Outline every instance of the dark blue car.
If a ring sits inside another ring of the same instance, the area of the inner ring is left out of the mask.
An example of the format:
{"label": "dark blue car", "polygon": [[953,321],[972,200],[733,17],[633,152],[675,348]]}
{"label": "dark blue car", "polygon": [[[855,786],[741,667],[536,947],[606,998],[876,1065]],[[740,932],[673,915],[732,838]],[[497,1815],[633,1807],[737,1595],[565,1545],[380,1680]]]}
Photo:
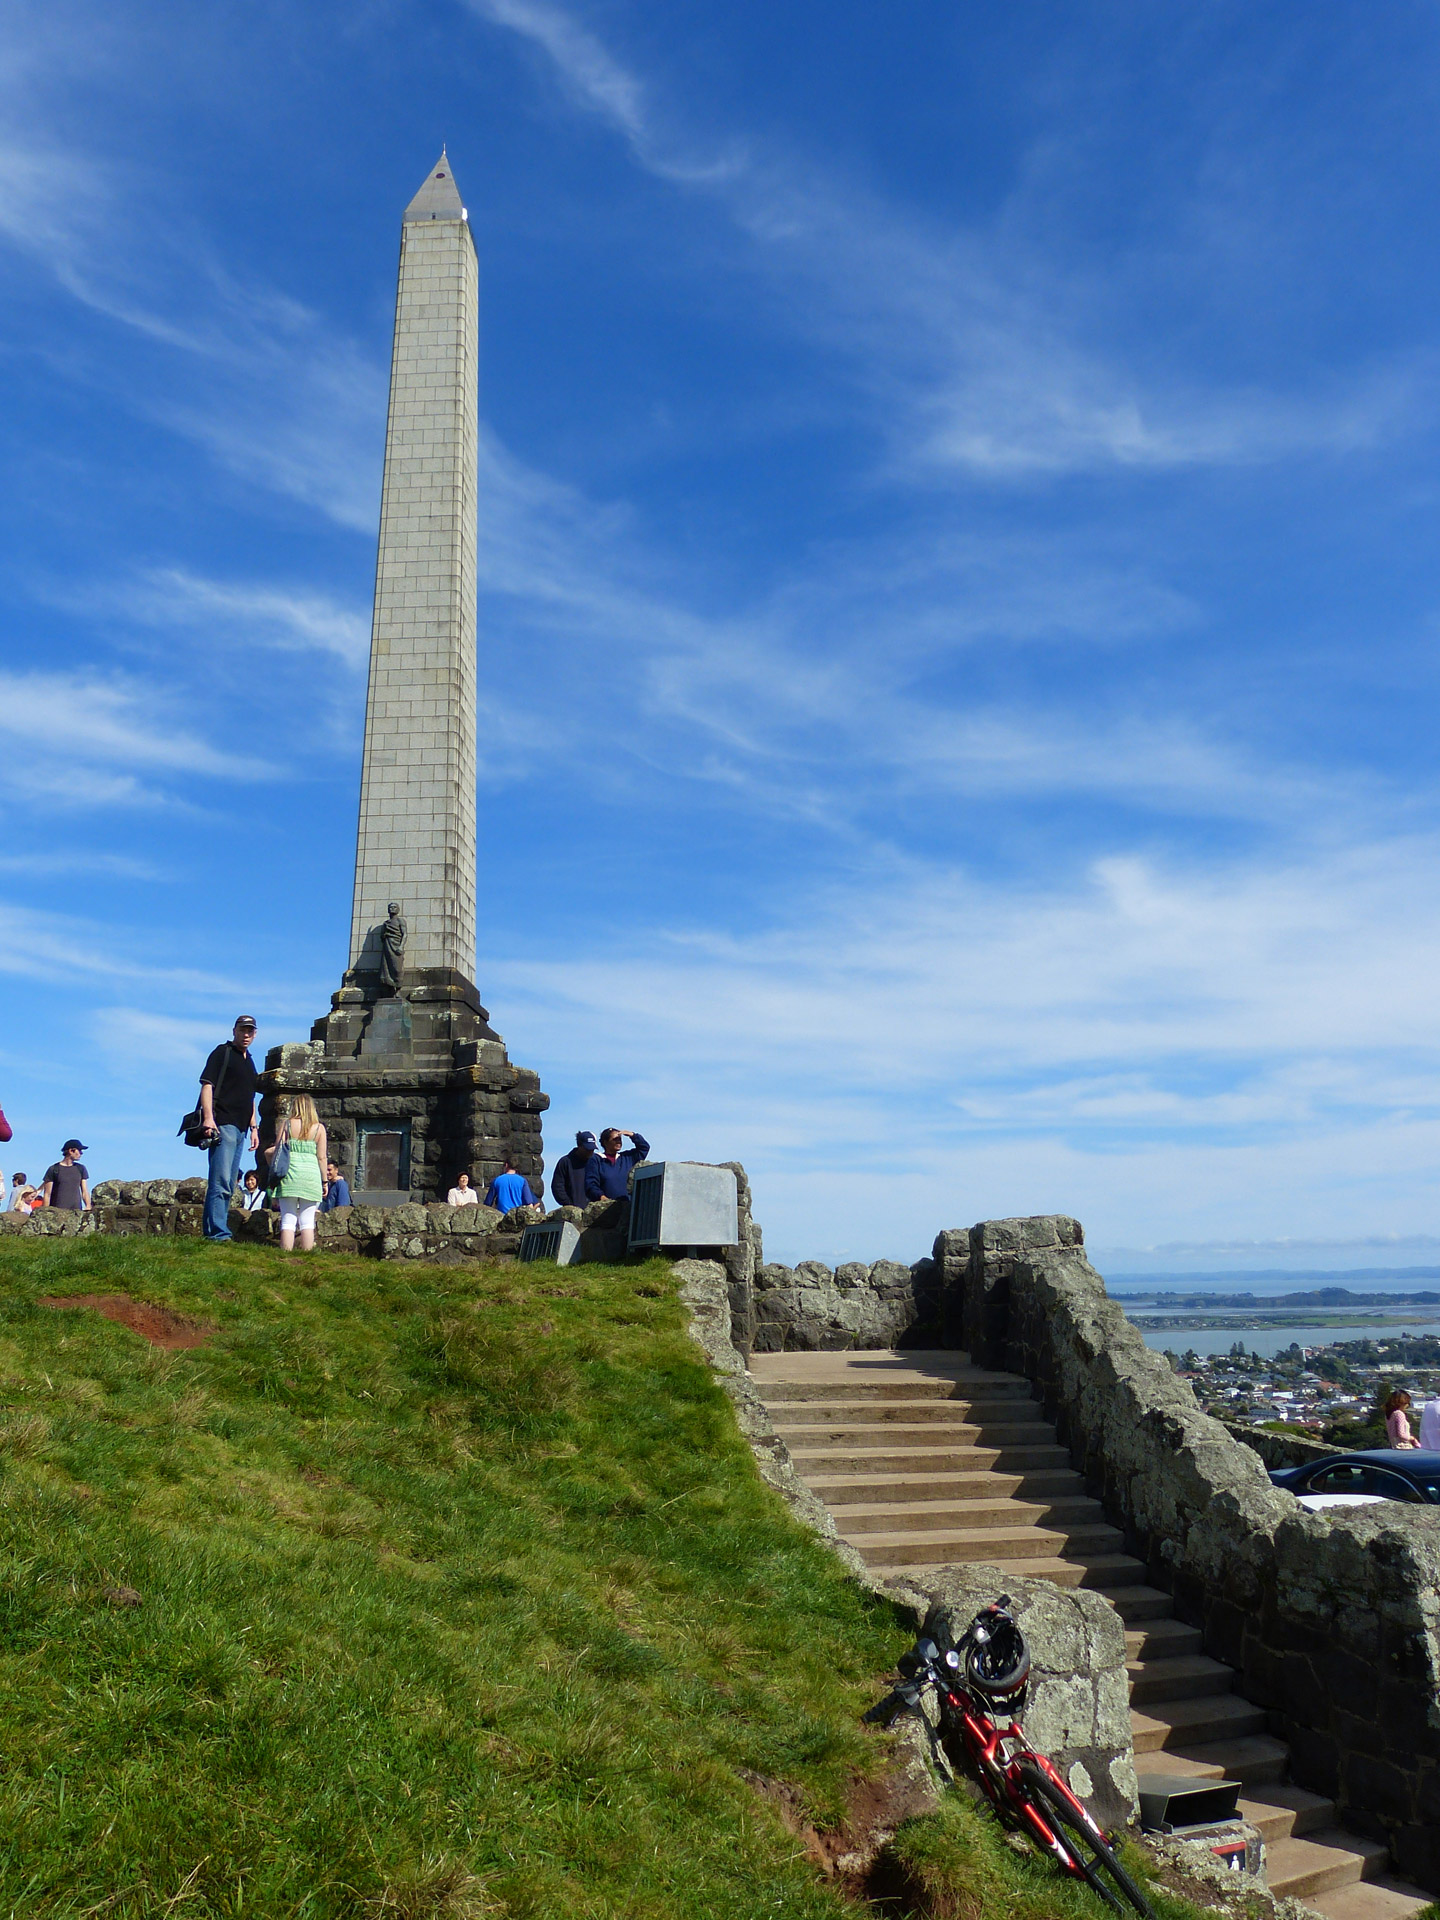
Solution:
{"label": "dark blue car", "polygon": [[1383,1499],[1416,1504],[1440,1505],[1440,1453],[1417,1450],[1374,1449],[1321,1458],[1295,1467],[1270,1472],[1271,1483],[1292,1493],[1310,1510],[1371,1503]]}

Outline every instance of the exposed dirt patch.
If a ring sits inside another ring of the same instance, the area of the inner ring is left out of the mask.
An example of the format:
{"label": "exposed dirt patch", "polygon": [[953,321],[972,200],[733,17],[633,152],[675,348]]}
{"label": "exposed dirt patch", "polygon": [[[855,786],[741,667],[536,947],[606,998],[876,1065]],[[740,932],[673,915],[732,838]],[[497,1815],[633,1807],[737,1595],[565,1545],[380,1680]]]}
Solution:
{"label": "exposed dirt patch", "polygon": [[844,1819],[837,1828],[818,1830],[806,1813],[801,1795],[793,1786],[744,1769],[740,1773],[755,1792],[773,1807],[788,1830],[800,1840],[807,1858],[823,1873],[839,1882],[848,1895],[877,1903],[883,1911],[889,1887],[877,1887],[872,1880],[880,1854],[903,1821],[932,1810],[931,1794],[919,1788],[904,1766],[892,1766],[875,1779],[854,1779],[846,1794]]}
{"label": "exposed dirt patch", "polygon": [[219,1330],[215,1326],[188,1318],[171,1310],[120,1295],[81,1295],[43,1298],[37,1304],[50,1309],[63,1310],[87,1309],[99,1312],[106,1318],[135,1332],[153,1345],[168,1350],[192,1349],[201,1346]]}

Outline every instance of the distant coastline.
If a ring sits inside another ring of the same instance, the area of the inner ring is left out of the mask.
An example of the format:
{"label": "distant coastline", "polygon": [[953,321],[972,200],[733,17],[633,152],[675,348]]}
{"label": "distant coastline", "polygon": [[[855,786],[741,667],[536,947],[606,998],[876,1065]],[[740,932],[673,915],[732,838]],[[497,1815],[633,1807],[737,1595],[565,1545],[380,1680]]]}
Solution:
{"label": "distant coastline", "polygon": [[1147,1328],[1203,1328],[1242,1331],[1296,1326],[1346,1328],[1361,1326],[1400,1327],[1421,1318],[1432,1320],[1440,1315],[1440,1291],[1390,1292],[1357,1292],[1341,1287],[1325,1287],[1260,1298],[1249,1292],[1227,1294],[1166,1292],[1113,1295],[1135,1322]]}

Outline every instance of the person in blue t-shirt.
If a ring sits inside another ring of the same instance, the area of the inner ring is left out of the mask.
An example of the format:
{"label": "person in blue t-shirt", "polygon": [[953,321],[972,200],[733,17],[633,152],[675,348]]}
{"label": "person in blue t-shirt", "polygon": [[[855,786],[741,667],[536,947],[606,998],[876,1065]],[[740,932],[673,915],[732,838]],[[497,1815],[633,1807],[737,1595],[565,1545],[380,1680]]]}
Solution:
{"label": "person in blue t-shirt", "polygon": [[319,1208],[320,1212],[327,1213],[343,1208],[348,1208],[352,1203],[348,1183],[341,1173],[337,1163],[330,1159],[327,1163],[327,1178],[324,1196]]}
{"label": "person in blue t-shirt", "polygon": [[492,1180],[484,1197],[484,1205],[506,1213],[517,1207],[540,1204],[526,1179],[515,1170],[512,1159],[507,1155],[504,1165],[504,1171]]}

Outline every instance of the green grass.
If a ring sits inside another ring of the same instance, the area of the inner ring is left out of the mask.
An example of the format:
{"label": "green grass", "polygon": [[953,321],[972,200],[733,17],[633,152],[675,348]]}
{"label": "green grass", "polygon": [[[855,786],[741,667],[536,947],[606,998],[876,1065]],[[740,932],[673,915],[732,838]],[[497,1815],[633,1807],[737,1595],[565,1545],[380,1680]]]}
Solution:
{"label": "green grass", "polygon": [[[859,1591],[759,1480],[725,1402],[687,1339],[668,1268],[424,1268],[175,1240],[0,1241],[0,1916],[360,1916],[465,1920],[472,1915],[803,1919],[852,1912],[736,1770],[795,1783],[821,1825],[839,1815],[847,1783],[881,1764],[884,1744],[857,1723],[907,1639],[894,1611]],[[959,1808],[914,1843],[941,1877],[971,1861],[1011,1877],[973,1913],[1068,1913],[1047,1871],[1004,1850],[994,1830]],[[215,1323],[206,1347],[168,1355],[94,1313],[39,1308],[42,1294],[124,1292]],[[140,1606],[113,1605],[105,1588],[138,1591]],[[1017,1872],[1041,1904],[1013,1905]]]}

